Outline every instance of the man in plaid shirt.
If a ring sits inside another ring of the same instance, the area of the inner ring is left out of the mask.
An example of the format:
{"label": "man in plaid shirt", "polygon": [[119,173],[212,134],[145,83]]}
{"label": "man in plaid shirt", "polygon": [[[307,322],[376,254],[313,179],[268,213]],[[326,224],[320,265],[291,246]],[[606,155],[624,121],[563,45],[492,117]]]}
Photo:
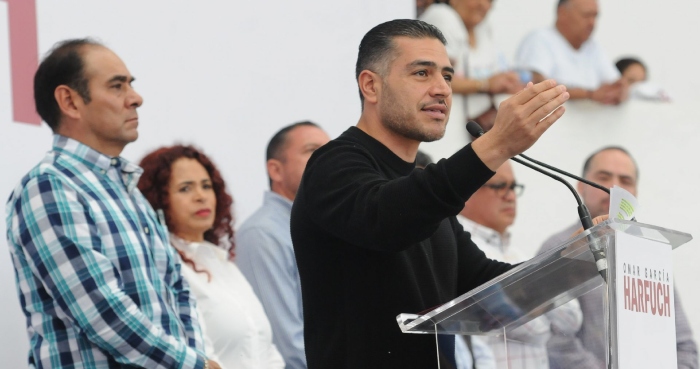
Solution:
{"label": "man in plaid shirt", "polygon": [[42,62],[35,76],[34,87],[37,111],[54,132],[53,149],[19,182],[7,204],[7,236],[15,271],[21,305],[26,318],[30,343],[29,366],[34,368],[156,368],[219,368],[217,364],[206,359],[196,312],[188,287],[180,273],[180,261],[169,244],[168,233],[136,187],[142,169],[119,156],[125,146],[137,139],[138,111],[143,99],[132,88],[133,78],[120,58],[107,48],[91,40],[83,39],[60,42]]}

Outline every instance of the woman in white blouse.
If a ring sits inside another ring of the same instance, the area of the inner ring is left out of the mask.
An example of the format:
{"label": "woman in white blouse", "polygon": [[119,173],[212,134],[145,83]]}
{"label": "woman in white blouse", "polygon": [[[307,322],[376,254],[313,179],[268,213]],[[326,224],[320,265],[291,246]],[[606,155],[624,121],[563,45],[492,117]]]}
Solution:
{"label": "woman in white blouse", "polygon": [[159,149],[147,155],[140,164],[144,171],[138,186],[171,232],[171,245],[176,248],[182,259],[182,272],[197,303],[197,309],[204,338],[207,356],[221,365],[225,369],[268,369],[284,367],[283,359],[272,342],[272,331],[262,306],[249,284],[234,263],[229,260],[233,257],[232,198],[226,191],[222,176],[210,160],[200,151],[190,146],[178,145]]}

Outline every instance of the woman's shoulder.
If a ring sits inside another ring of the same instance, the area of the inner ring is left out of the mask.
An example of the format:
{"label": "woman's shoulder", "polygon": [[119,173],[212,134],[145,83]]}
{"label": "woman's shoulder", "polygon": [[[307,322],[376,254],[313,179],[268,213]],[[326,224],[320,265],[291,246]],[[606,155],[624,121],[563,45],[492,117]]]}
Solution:
{"label": "woman's shoulder", "polygon": [[218,259],[216,260],[224,261],[228,261],[228,252],[222,247],[214,244],[207,241],[204,241],[201,246],[206,248],[211,251],[211,253]]}

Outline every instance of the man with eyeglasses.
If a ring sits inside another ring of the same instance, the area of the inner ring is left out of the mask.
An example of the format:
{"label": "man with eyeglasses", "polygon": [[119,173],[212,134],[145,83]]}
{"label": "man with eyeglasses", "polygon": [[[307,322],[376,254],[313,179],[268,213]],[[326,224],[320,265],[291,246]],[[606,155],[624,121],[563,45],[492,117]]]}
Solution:
{"label": "man with eyeglasses", "polygon": [[[507,230],[514,222],[516,215],[516,199],[524,192],[524,186],[516,182],[513,170],[509,162],[505,162],[488,181],[467,200],[463,209],[457,217],[464,230],[470,232],[472,239],[489,258],[514,264],[526,260],[510,243],[510,235]],[[529,322],[510,333],[507,352],[502,337],[484,337],[493,350],[497,368],[523,369],[528,368],[549,368],[549,364],[546,344],[551,335],[551,330],[560,328],[572,331],[581,325],[582,319],[579,304],[575,301]]]}
{"label": "man with eyeglasses", "polygon": [[524,186],[516,183],[510,163],[505,162],[491,179],[471,196],[458,216],[458,220],[465,230],[472,234],[472,238],[488,258],[495,259],[511,263],[517,263],[523,261],[522,257],[508,247],[510,239],[507,228],[513,224],[516,214],[516,198],[524,191]]}

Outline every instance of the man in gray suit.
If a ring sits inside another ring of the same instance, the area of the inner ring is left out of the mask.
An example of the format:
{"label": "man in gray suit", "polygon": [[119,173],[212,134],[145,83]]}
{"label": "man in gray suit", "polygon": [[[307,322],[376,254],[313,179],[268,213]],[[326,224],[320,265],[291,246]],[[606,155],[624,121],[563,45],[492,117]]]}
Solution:
{"label": "man in gray suit", "polygon": [[[605,332],[599,328],[603,326],[603,288],[601,287],[578,298],[583,315],[583,323],[579,332],[573,336],[557,335],[555,331],[548,344],[548,351],[551,369],[564,368],[605,369]],[[593,153],[585,162],[582,177],[610,188],[616,185],[623,188],[636,196],[639,172],[634,160],[626,150],[620,147],[605,147]],[[697,347],[687,318],[682,308],[679,294],[675,292],[675,308],[678,369],[698,369]],[[609,214],[609,194],[579,182],[577,188],[592,217]],[[543,245],[540,252],[549,250],[563,243],[581,226],[577,221],[569,227],[549,238]]]}

